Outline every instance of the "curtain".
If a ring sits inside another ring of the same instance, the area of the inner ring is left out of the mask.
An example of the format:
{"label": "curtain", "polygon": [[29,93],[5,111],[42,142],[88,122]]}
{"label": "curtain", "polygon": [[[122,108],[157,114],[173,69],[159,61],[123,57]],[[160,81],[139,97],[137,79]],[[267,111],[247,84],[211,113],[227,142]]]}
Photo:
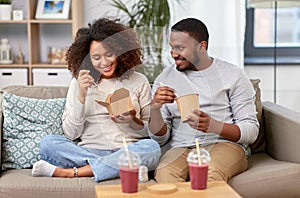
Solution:
{"label": "curtain", "polygon": [[244,69],[244,39],[246,15],[245,0],[179,0],[180,4],[173,0],[169,0],[172,6],[171,12],[172,18],[171,25],[184,18],[193,17],[198,19],[205,23],[208,29],[210,35],[209,42],[208,51],[209,55],[213,57],[222,59],[234,64]]}

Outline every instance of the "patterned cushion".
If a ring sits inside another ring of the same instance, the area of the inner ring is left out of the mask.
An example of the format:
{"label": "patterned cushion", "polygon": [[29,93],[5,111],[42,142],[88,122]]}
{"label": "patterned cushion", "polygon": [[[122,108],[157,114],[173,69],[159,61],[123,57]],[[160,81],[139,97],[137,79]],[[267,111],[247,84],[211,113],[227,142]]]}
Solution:
{"label": "patterned cushion", "polygon": [[34,163],[40,159],[39,152],[39,143],[42,137],[48,134],[63,134],[61,117],[65,106],[66,98],[44,99],[38,99],[22,97],[6,92],[3,95],[3,113],[4,117],[3,128],[3,142],[2,169],[4,170],[14,168],[30,168]]}

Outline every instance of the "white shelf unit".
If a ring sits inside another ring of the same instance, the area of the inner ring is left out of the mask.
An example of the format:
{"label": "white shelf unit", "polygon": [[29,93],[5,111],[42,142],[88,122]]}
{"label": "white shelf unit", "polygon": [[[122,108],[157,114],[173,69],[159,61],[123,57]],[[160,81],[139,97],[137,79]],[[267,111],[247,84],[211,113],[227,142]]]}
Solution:
{"label": "white shelf unit", "polygon": [[67,66],[64,64],[50,64],[48,61],[48,47],[67,47],[72,43],[78,29],[83,27],[83,0],[71,0],[69,19],[43,19],[35,20],[35,14],[37,7],[38,0],[13,0],[13,10],[23,10],[24,19],[20,21],[10,20],[0,20],[0,38],[8,38],[9,42],[13,49],[13,55],[17,55],[19,46],[21,46],[22,53],[24,54],[25,64],[0,64],[0,68],[10,69],[15,68],[23,68],[28,70],[28,85],[33,85],[33,69],[36,68],[50,69],[57,68],[63,68],[67,71]]}

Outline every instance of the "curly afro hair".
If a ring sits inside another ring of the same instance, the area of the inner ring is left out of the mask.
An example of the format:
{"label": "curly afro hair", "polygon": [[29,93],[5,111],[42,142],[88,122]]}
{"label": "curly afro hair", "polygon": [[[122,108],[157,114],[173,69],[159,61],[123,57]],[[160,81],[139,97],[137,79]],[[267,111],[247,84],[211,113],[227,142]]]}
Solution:
{"label": "curly afro hair", "polygon": [[131,29],[122,24],[117,22],[117,20],[112,20],[105,18],[101,18],[96,20],[86,28],[82,28],[78,30],[76,35],[75,40],[72,44],[68,49],[66,55],[66,60],[68,65],[68,69],[72,72],[73,77],[77,77],[81,65],[86,56],[89,56],[90,45],[92,41],[97,41],[101,42],[108,50],[110,50],[117,55],[117,62],[116,77],[120,77],[128,71],[137,66],[142,64],[143,54],[142,55],[141,45],[136,33]]}

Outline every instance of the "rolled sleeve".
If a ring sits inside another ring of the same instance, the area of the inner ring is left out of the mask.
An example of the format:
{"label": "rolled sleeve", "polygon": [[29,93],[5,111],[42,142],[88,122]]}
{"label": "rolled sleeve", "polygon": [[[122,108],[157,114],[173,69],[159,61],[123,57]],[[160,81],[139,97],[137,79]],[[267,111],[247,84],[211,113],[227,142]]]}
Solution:
{"label": "rolled sleeve", "polygon": [[148,130],[148,134],[150,138],[154,140],[161,146],[163,145],[168,141],[170,134],[169,130],[162,136],[157,136],[153,134],[150,130],[149,128]]}
{"label": "rolled sleeve", "polygon": [[254,142],[257,138],[259,131],[259,126],[255,124],[251,123],[237,123],[237,125],[240,129],[240,138],[237,143],[244,144],[250,144]]}

